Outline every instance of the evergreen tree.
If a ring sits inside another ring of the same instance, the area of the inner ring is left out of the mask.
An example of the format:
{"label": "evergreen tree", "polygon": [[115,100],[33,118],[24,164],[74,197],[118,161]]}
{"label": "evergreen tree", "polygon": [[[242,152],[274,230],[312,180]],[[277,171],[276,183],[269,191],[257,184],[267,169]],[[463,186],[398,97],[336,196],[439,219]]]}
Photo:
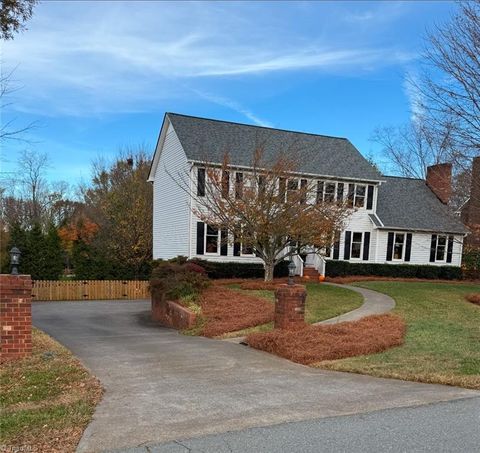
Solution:
{"label": "evergreen tree", "polygon": [[30,274],[33,280],[39,280],[43,279],[46,272],[47,266],[45,251],[45,237],[40,226],[37,222],[27,233],[26,255],[22,269],[23,274],[24,273]]}
{"label": "evergreen tree", "polygon": [[57,230],[52,223],[49,227],[44,239],[44,246],[45,244],[44,254],[45,264],[42,275],[42,279],[55,280],[61,277],[64,267],[64,255],[61,244],[61,240],[58,234]]}

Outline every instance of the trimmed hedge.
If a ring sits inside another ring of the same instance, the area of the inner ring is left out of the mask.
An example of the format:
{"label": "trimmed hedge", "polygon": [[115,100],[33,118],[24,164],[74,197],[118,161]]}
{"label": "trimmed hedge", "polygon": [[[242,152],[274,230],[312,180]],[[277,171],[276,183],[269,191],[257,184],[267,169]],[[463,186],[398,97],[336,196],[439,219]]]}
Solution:
{"label": "trimmed hedge", "polygon": [[442,279],[447,280],[462,279],[462,268],[451,266],[415,265],[401,264],[359,263],[351,263],[347,261],[328,260],[326,266],[326,276],[333,277],[358,275],[406,278],[433,279]]}
{"label": "trimmed hedge", "polygon": [[[189,263],[195,263],[203,267],[206,271],[209,278],[214,279],[218,279],[241,278],[245,279],[252,278],[264,278],[264,269],[263,264],[251,263],[225,262],[220,262],[197,259],[191,259]],[[284,261],[275,266],[274,276],[276,278],[288,276],[288,261]]]}

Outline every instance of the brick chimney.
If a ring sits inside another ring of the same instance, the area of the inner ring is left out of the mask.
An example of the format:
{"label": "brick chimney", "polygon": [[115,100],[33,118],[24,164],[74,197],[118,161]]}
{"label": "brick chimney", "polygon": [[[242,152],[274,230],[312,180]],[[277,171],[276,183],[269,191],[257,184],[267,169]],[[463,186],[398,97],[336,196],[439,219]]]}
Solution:
{"label": "brick chimney", "polygon": [[435,194],[440,200],[443,204],[448,204],[451,196],[452,190],[452,164],[448,163],[443,163],[430,166],[427,168],[427,172],[426,183]]}
{"label": "brick chimney", "polygon": [[472,168],[472,175],[470,195],[470,199],[468,205],[468,223],[472,225],[480,225],[480,156],[478,156],[473,159]]}

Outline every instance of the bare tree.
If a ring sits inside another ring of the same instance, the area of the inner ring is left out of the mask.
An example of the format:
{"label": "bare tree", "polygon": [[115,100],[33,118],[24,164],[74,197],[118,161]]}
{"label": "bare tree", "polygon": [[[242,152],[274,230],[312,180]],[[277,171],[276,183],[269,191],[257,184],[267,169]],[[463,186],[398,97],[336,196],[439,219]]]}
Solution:
{"label": "bare tree", "polygon": [[425,178],[428,166],[447,161],[450,159],[450,154],[451,144],[449,131],[445,131],[444,135],[436,135],[426,124],[423,117],[416,117],[414,120],[407,124],[397,127],[382,127],[376,128],[372,136],[371,140],[379,144],[382,148],[382,152],[397,172],[406,177]]}
{"label": "bare tree", "polygon": [[[317,183],[302,177],[298,170],[299,161],[293,152],[289,154],[281,153],[272,160],[264,159],[263,147],[259,146],[252,152],[251,165],[240,173],[230,162],[229,155],[225,154],[222,165],[213,165],[206,159],[201,166],[205,171],[205,183],[198,181],[201,186],[200,192],[192,191],[188,176],[183,179],[182,186],[195,201],[194,214],[210,228],[214,228],[223,232],[223,241],[236,244],[243,249],[245,253],[255,253],[264,263],[266,281],[272,280],[275,265],[284,260],[307,249],[312,253],[323,254],[331,247],[337,234],[342,230],[345,221],[351,211],[347,201],[317,199]],[[174,178],[178,181],[178,176],[170,175]]]}
{"label": "bare tree", "polygon": [[13,39],[15,33],[26,30],[25,23],[33,16],[33,8],[38,2],[38,0],[2,0],[2,5],[0,11],[0,39],[7,40]]}
{"label": "bare tree", "polygon": [[480,0],[460,1],[458,11],[448,24],[436,26],[427,36],[427,44],[424,56],[425,64],[423,74],[419,81],[409,80],[410,85],[419,93],[417,100],[417,108],[425,113],[425,119],[429,128],[438,136],[448,135],[450,143],[450,161],[465,170],[469,168],[473,157],[480,155]]}

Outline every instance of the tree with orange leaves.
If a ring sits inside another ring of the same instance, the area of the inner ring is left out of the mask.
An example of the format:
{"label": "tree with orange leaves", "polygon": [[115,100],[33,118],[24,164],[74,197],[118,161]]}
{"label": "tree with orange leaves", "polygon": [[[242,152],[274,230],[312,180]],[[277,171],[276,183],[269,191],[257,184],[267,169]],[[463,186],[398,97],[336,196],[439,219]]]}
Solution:
{"label": "tree with orange leaves", "polygon": [[264,263],[266,281],[272,280],[275,265],[288,258],[308,248],[310,252],[322,254],[331,247],[335,237],[342,229],[351,210],[346,201],[324,200],[316,200],[317,183],[308,180],[298,172],[299,159],[295,152],[279,153],[274,159],[265,159],[264,146],[259,146],[253,151],[250,166],[242,172],[241,179],[235,174],[235,181],[230,181],[234,170],[239,170],[231,165],[228,153],[224,154],[223,165],[212,165],[207,158],[202,164],[205,169],[205,193],[203,197],[192,191],[187,178],[182,178],[180,184],[192,197],[195,201],[192,209],[197,217],[208,225],[228,233],[225,240],[231,243],[240,243],[242,248],[253,251]]}

